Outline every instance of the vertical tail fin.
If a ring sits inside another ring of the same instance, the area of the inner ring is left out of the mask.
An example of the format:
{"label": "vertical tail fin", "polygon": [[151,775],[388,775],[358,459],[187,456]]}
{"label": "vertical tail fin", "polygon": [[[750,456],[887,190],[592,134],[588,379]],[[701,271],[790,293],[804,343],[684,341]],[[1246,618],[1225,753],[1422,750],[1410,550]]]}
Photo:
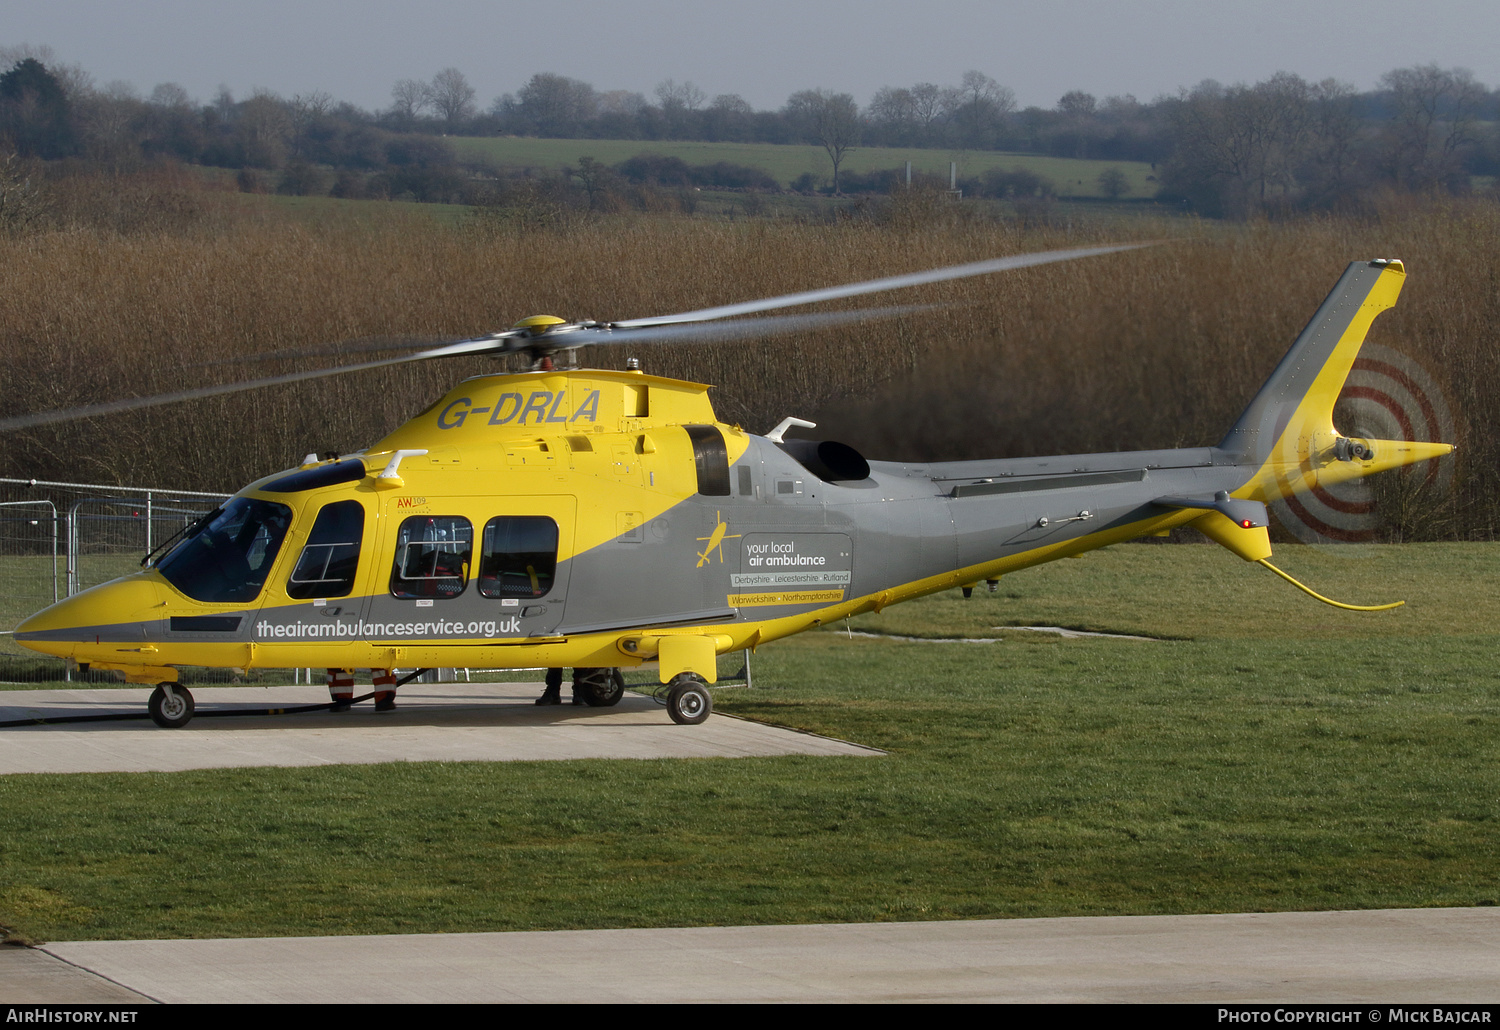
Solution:
{"label": "vertical tail fin", "polygon": [[1397,259],[1352,263],[1255,398],[1218,447],[1238,463],[1256,469],[1234,496],[1264,501],[1446,454],[1453,449],[1448,444],[1346,439],[1333,425],[1333,409],[1375,316],[1394,305],[1405,278],[1404,266]]}

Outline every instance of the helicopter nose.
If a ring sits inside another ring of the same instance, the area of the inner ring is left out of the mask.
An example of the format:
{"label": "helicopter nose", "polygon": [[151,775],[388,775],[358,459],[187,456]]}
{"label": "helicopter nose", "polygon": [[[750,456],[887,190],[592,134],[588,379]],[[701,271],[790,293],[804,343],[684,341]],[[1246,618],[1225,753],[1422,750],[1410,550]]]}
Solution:
{"label": "helicopter nose", "polygon": [[145,624],[163,604],[160,588],[145,574],[137,574],[97,586],[53,604],[19,623],[14,630],[14,641],[30,649],[64,657],[72,656],[72,645],[104,641],[143,640]]}

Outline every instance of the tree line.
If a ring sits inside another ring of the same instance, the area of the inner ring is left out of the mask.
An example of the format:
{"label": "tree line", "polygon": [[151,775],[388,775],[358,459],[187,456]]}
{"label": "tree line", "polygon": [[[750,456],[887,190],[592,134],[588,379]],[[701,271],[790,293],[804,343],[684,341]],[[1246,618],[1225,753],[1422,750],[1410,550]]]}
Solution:
{"label": "tree line", "polygon": [[1490,91],[1465,71],[1431,65],[1392,70],[1367,93],[1331,79],[1314,83],[1284,72],[1252,85],[1209,82],[1149,101],[1071,91],[1050,108],[1018,107],[1013,91],[979,71],[966,71],[956,83],[882,87],[863,108],[850,94],[820,88],[795,91],[780,109],[758,111],[736,93],[710,97],[691,82],[662,81],[649,97],[625,90],[602,91],[581,80],[541,72],[483,109],[462,71],[448,67],[427,80],[403,79],[393,84],[390,107],[372,112],[316,91],[284,97],[261,89],[239,100],[224,86],[205,104],[170,82],[143,94],[127,83],[96,84],[82,68],[57,61],[48,47],[0,47],[0,158],[41,160],[61,169],[128,171],[152,162],[171,161],[236,169],[240,189],[463,202],[479,170],[462,166],[442,136],[459,135],[817,144],[829,155],[831,191],[893,188],[894,176],[866,176],[851,186],[843,160],[857,146],[890,146],[1026,153],[1152,163],[1162,200],[1214,217],[1244,218],[1283,209],[1330,209],[1356,205],[1373,191],[1469,193],[1475,177],[1500,177],[1500,91]]}

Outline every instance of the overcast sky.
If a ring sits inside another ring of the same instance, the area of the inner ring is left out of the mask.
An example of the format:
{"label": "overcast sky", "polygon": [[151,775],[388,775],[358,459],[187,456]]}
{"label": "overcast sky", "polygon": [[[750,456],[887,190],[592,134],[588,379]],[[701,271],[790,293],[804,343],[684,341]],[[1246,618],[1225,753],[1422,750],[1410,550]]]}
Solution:
{"label": "overcast sky", "polygon": [[1133,95],[1144,101],[1206,79],[1253,82],[1284,69],[1315,81],[1332,76],[1365,91],[1391,68],[1431,63],[1469,69],[1488,87],[1500,86],[1500,4],[1492,0],[1345,0],[1259,0],[1232,4],[1170,0],[948,0],[942,3],[888,0],[456,0],[265,0],[231,6],[202,0],[0,0],[0,45],[48,44],[63,62],[81,64],[100,85],[123,79],[147,93],[157,82],[177,82],[204,102],[224,83],[240,98],[259,86],[285,95],[320,90],[369,109],[389,107],[391,85],[400,78],[427,79],[449,65],[464,71],[484,108],[498,95],[518,90],[535,72],[550,71],[585,80],[598,88],[650,92],[663,79],[690,80],[708,94],[739,93],[757,109],[778,108],[795,90],[817,87],[849,92],[863,105],[881,85],[955,84],[964,71],[976,68],[1014,90],[1021,105],[1050,107],[1068,90]]}

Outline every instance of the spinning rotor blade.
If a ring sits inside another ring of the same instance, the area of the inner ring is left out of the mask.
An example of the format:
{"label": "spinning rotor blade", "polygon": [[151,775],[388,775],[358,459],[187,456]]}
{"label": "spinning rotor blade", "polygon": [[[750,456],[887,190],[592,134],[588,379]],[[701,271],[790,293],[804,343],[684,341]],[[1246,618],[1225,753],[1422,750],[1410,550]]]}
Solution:
{"label": "spinning rotor blade", "polygon": [[72,408],[29,414],[0,420],[0,432],[30,428],[77,419],[117,413],[296,382],[356,371],[393,365],[413,360],[410,356],[325,369],[295,373],[236,383],[196,388],[148,397],[130,398]]}
{"label": "spinning rotor blade", "polygon": [[456,342],[454,337],[396,337],[349,341],[336,345],[296,350],[279,350],[244,356],[228,357],[190,364],[185,368],[199,368],[278,361],[295,361],[309,358],[398,351],[408,351]]}
{"label": "spinning rotor blade", "polygon": [[1057,250],[1000,258],[851,284],[669,315],[614,322],[615,327],[628,328],[675,323],[704,321],[872,293],[1081,258],[1154,246],[1153,242]]}
{"label": "spinning rotor blade", "polygon": [[833,326],[933,309],[934,305],[906,306],[759,318],[719,324],[647,327],[637,330],[614,330],[602,327],[583,327],[534,337],[523,331],[511,331],[461,341],[398,357],[210,386],[0,419],[0,432],[25,429],[71,420],[112,414],[281,385],[419,361],[474,354],[507,353],[537,349],[553,351],[606,343],[698,342],[709,343]]}
{"label": "spinning rotor blade", "polygon": [[[195,388],[147,397],[130,398],[96,404],[0,419],[0,432],[30,428],[64,421],[116,413],[333,376],[352,372],[397,365],[414,361],[492,351],[496,350],[497,337],[485,337],[459,342],[411,355],[263,378],[255,380]],[[514,334],[496,334],[503,338]]]}
{"label": "spinning rotor blade", "polygon": [[726,342],[753,336],[767,336],[836,326],[934,310],[942,305],[925,304],[794,315],[784,315],[710,323],[680,323],[618,328],[610,327],[590,327],[558,334],[551,342],[558,349],[594,344],[673,343],[704,343]]}
{"label": "spinning rotor blade", "polygon": [[[1142,248],[1154,242],[1108,245],[1025,254],[670,315],[600,324],[564,325],[540,332],[518,328],[439,346],[398,357],[192,389],[0,419],[0,432],[37,427],[82,418],[105,415],[413,362],[460,355],[528,352],[538,356],[595,344],[714,342],[820,328],[932,309],[934,304],[767,317],[727,322],[717,320],[783,308]],[[379,340],[343,351],[385,349]],[[291,352],[243,359],[297,358],[301,353]]]}

